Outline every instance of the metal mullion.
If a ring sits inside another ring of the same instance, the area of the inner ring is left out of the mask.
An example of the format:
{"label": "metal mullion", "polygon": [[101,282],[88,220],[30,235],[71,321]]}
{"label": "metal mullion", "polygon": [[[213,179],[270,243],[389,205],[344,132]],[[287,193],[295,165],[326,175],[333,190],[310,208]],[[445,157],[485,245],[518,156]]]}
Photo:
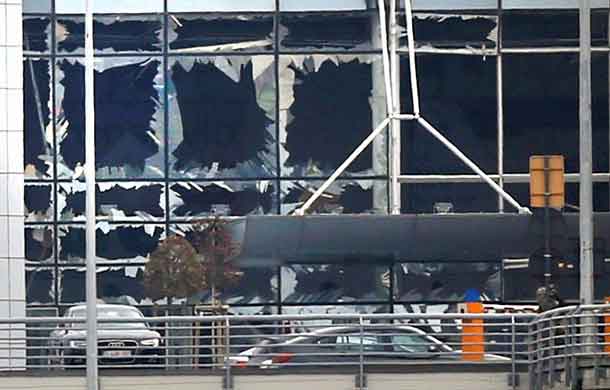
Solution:
{"label": "metal mullion", "polygon": [[[496,63],[496,87],[497,109],[497,169],[499,177],[499,182],[500,188],[504,189],[504,126],[503,91],[503,66],[502,45],[503,33],[502,35],[503,23],[503,18],[502,9],[503,5],[502,0],[497,0],[497,37],[496,48],[497,52]],[[498,211],[503,214],[504,211],[504,198],[498,194]]]}
{"label": "metal mullion", "polygon": [[[280,59],[279,42],[280,8],[280,0],[275,0],[275,6],[273,18],[273,47],[274,63],[275,101],[275,119],[276,157],[276,173],[275,181],[277,189],[275,194],[276,200],[276,214],[281,215],[282,198],[281,195],[281,177],[280,138],[280,78],[279,74],[280,68],[279,63]],[[279,294],[280,298],[278,301],[279,308],[281,313],[281,294]],[[278,290],[281,290],[281,286],[278,286]]]}
{"label": "metal mullion", "polygon": [[163,80],[164,86],[163,90],[164,108],[164,122],[163,126],[164,130],[164,182],[165,224],[166,238],[170,233],[170,204],[169,200],[170,192],[169,174],[170,170],[169,157],[169,128],[169,97],[168,91],[169,59],[168,55],[169,49],[169,41],[168,43],[169,31],[168,0],[164,0],[164,8],[162,20],[163,20],[163,40],[162,44],[163,68]]}

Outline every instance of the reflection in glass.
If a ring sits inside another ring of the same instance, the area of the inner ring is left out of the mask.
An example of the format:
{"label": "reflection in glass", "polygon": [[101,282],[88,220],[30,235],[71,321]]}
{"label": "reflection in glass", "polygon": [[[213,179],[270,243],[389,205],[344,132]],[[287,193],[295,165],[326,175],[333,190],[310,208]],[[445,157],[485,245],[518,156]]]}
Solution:
{"label": "reflection in glass", "polygon": [[170,20],[169,49],[175,53],[210,52],[241,51],[270,51],[273,46],[273,19],[271,15],[244,15],[225,17],[214,15],[171,15]]}
{"label": "reflection in glass", "polygon": [[220,215],[241,216],[254,214],[259,215],[276,213],[276,190],[274,182],[265,181],[247,182],[227,181],[223,182],[212,182],[202,183],[184,182],[172,184],[170,188],[170,208],[174,217],[181,218],[192,218],[213,215]]}
{"label": "reflection in glass", "polygon": [[[163,128],[161,99],[159,89],[163,84],[160,59],[126,58],[104,58],[102,64],[95,73],[96,93],[95,107],[96,111],[96,159],[97,177],[116,177],[158,177],[163,175]],[[59,142],[58,169],[60,176],[77,177],[81,176],[84,157],[84,67],[79,61],[64,59],[58,63],[58,75],[57,98],[58,102],[57,135]]]}
{"label": "reflection in glass", "polygon": [[[162,184],[127,182],[111,183],[105,182],[97,184],[96,199],[98,216],[104,216],[112,220],[152,221],[163,217],[165,204]],[[60,219],[68,221],[85,220],[85,207],[86,185],[82,182],[75,182],[71,183],[60,183],[58,187],[58,208]]]}
{"label": "reflection in glass", "polygon": [[473,288],[480,292],[482,301],[493,301],[502,299],[501,263],[449,263],[435,262],[433,263],[403,263],[395,266],[395,299],[399,301],[411,302],[422,301],[447,301],[460,302],[464,300],[466,291]]}
{"label": "reflection in glass", "polygon": [[170,164],[175,175],[183,177],[267,177],[275,174],[276,158],[274,114],[275,110],[275,82],[272,56],[237,57],[218,57],[179,58],[171,65],[170,106]]}
{"label": "reflection in glass", "polygon": [[26,178],[47,178],[53,176],[53,130],[51,120],[51,93],[52,89],[51,82],[51,71],[49,59],[25,59],[23,69],[24,101],[24,169]]}
{"label": "reflection in glass", "polygon": [[286,303],[301,304],[366,301],[366,302],[387,300],[389,296],[389,271],[388,267],[371,264],[338,264],[316,265],[295,265],[282,267],[282,301]]}
{"label": "reflection in glass", "polygon": [[[164,237],[164,227],[150,224],[142,225],[120,225],[98,222],[96,231],[97,253],[97,263],[104,262],[123,263],[127,262],[136,263],[143,263],[147,261],[149,256],[157,247],[159,243]],[[84,263],[85,259],[85,225],[59,225],[59,262]]]}
{"label": "reflection in glass", "polygon": [[[96,16],[94,22],[94,49],[99,53],[138,52],[142,51],[147,52],[161,51],[162,21],[160,16],[147,16],[143,17],[125,16]],[[84,17],[63,17],[58,19],[56,27],[57,47],[58,52],[84,54]]]}

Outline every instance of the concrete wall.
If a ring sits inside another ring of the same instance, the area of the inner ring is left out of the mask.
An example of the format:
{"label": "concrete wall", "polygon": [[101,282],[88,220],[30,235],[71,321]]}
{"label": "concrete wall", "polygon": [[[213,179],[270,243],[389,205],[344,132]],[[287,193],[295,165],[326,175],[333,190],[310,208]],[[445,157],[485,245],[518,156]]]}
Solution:
{"label": "concrete wall", "polygon": [[[466,390],[508,390],[513,388],[507,384],[507,373],[459,373],[429,373],[369,374],[368,379],[368,390],[404,390],[408,389],[427,390],[447,389]],[[303,390],[356,390],[355,375],[296,375],[288,374],[286,375],[239,375],[233,377],[233,390]],[[223,377],[214,375],[152,375],[130,376],[105,376],[101,373],[99,390],[145,389],[150,390],[160,389],[185,390],[223,390]],[[34,376],[16,377],[12,376],[0,377],[0,388],[14,390],[39,388],[54,389],[86,390],[86,383],[83,377],[62,376],[48,377]],[[521,380],[517,390],[528,389],[527,374],[521,374]]]}
{"label": "concrete wall", "polygon": [[[21,317],[25,315],[24,227],[24,186],[23,163],[23,97],[22,74],[22,14],[21,0],[0,0],[0,317]],[[23,365],[24,351],[9,351],[0,349],[0,366],[16,366]],[[15,344],[23,343],[17,339],[24,336],[24,330],[17,328],[0,330],[0,348],[8,343]]]}

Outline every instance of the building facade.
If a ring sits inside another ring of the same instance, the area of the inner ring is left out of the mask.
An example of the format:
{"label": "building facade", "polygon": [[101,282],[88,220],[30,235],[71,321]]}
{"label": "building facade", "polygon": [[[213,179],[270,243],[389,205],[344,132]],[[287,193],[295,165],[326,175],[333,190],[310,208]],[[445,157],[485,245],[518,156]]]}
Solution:
{"label": "building facade", "polygon": [[[363,0],[319,1],[266,0],[197,2],[184,0],[98,1],[95,10],[96,151],[98,191],[98,292],[105,301],[122,301],[148,308],[157,303],[148,298],[141,281],[148,258],[164,238],[174,234],[188,236],[195,220],[206,216],[289,215],[332,173],[386,114],[378,13],[372,3]],[[437,0],[413,2],[421,109],[432,123],[523,204],[528,204],[528,158],[535,154],[564,154],[570,182],[566,188],[568,204],[578,205],[578,16],[576,0],[544,1]],[[84,7],[79,0],[27,0],[22,4],[6,1],[0,53],[0,108],[1,184],[0,264],[11,282],[0,300],[14,316],[11,306],[60,310],[85,299],[84,138]],[[480,289],[485,300],[504,302],[531,302],[535,290],[522,287],[535,281],[526,269],[513,270],[520,259],[487,259],[466,263],[405,263],[385,265],[346,261],[341,264],[244,268],[240,283],[226,290],[223,297],[236,313],[279,312],[286,313],[412,310],[417,305],[453,305],[471,288]],[[402,213],[432,213],[444,205],[459,213],[515,213],[484,182],[463,176],[473,173],[423,129],[404,121],[401,130]],[[315,205],[314,213],[388,213],[388,137],[384,132]],[[593,64],[594,210],[609,211],[608,4],[595,2],[592,20]],[[400,103],[403,113],[412,111],[403,15],[400,19]],[[564,283],[570,295],[577,277]],[[205,301],[210,294],[203,290],[195,300]]]}

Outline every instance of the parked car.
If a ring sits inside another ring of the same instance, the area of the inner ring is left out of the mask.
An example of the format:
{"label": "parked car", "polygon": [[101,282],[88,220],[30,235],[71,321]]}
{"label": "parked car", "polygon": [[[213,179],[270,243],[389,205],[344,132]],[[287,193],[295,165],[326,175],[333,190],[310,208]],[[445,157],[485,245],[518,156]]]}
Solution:
{"label": "parked car", "polygon": [[[360,351],[362,350],[366,364],[398,364],[410,360],[458,360],[462,358],[462,351],[454,349],[436,338],[413,326],[384,326],[366,327],[362,333],[358,324],[323,328],[287,339],[267,338],[254,347],[229,358],[232,366],[243,367],[274,368],[289,365],[325,365],[336,364],[345,365],[360,363]],[[509,358],[492,354],[484,354],[484,360],[500,362],[510,361]]]}
{"label": "parked car", "polygon": [[[163,360],[163,340],[159,333],[150,329],[144,318],[143,314],[136,308],[131,306],[110,304],[97,305],[98,318],[109,319],[142,319],[142,322],[98,322],[98,348],[99,364],[106,365],[160,364]],[[86,318],[86,305],[73,306],[65,312],[64,317],[67,321],[59,326],[49,335],[49,357],[51,365],[80,365],[86,362],[86,343],[87,332],[85,323],[70,323],[69,319]]]}

